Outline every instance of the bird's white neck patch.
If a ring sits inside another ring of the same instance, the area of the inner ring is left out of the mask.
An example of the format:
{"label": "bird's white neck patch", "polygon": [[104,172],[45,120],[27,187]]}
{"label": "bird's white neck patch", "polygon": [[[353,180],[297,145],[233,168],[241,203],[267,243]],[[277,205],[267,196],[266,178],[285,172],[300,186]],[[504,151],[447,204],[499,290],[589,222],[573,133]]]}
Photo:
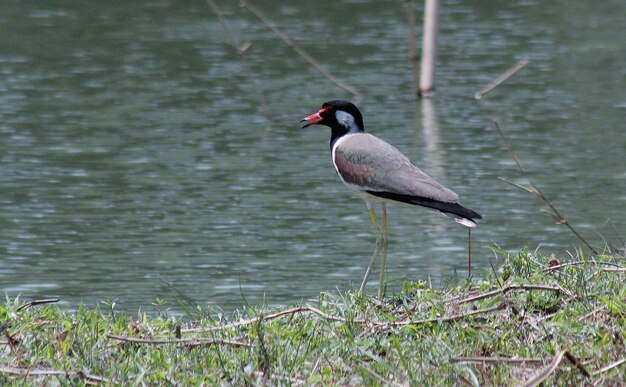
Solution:
{"label": "bird's white neck patch", "polygon": [[346,112],[341,110],[337,110],[335,113],[336,119],[339,124],[346,128],[350,132],[354,131],[358,131],[361,129],[356,125],[354,117],[350,114]]}

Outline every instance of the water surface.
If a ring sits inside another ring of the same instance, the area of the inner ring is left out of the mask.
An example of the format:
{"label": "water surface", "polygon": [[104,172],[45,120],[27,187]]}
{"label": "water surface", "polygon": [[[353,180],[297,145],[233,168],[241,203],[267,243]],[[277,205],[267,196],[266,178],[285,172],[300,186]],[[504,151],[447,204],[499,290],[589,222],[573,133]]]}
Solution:
{"label": "water surface", "polygon": [[[341,186],[330,163],[327,127],[299,130],[298,121],[332,98],[353,98],[304,62],[255,17],[232,1],[219,5],[239,40],[251,44],[246,53],[271,109],[272,121],[267,119],[243,65],[207,4],[166,1],[79,3],[49,2],[8,2],[0,6],[0,270],[0,284],[10,297],[34,298],[60,297],[67,308],[113,299],[124,308],[151,310],[157,296],[166,300],[173,310],[179,310],[168,282],[200,304],[232,309],[247,303],[287,304],[315,298],[320,291],[358,287],[374,245],[374,235],[365,205]],[[402,2],[326,1],[277,5],[267,0],[253,3],[336,76],[358,88],[365,97],[359,102],[367,130],[397,146],[433,177],[460,193],[463,204],[484,214],[484,220],[472,235],[474,272],[490,271],[494,244],[512,252],[526,245],[546,253],[574,252],[581,244],[569,231],[538,211],[544,207],[532,197],[496,179],[500,176],[524,184],[491,123],[497,118],[534,181],[579,231],[594,244],[620,240],[606,223],[609,217],[622,238],[626,229],[626,169],[624,164],[626,108],[626,48],[623,37],[624,4],[616,0],[597,3],[521,1],[487,6],[475,1],[450,1],[442,6],[437,96],[430,101],[418,102],[414,97],[407,47],[406,12]],[[391,208],[388,278],[432,280],[437,287],[467,274],[465,229],[435,214],[408,207]],[[523,70],[479,101],[473,94],[524,57],[531,61]]]}

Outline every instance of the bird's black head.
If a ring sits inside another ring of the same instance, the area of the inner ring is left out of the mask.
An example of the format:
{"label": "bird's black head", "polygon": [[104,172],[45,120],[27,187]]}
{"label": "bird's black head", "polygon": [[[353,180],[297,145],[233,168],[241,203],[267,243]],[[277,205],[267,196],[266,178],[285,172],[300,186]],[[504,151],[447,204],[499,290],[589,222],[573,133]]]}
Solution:
{"label": "bird's black head", "polygon": [[360,112],[356,106],[347,100],[332,100],[324,103],[319,111],[304,118],[300,123],[304,123],[302,128],[314,125],[324,125],[331,128],[331,147],[337,139],[349,133],[353,133],[364,132],[363,118]]}

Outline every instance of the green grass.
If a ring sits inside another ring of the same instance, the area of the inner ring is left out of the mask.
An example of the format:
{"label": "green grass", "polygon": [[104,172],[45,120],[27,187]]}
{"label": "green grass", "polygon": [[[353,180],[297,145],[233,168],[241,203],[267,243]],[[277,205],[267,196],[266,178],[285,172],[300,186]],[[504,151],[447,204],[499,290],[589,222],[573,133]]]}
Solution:
{"label": "green grass", "polygon": [[594,385],[622,384],[626,373],[626,273],[624,256],[608,253],[586,258],[580,251],[575,257],[545,257],[524,249],[517,255],[496,251],[502,259],[500,264],[481,278],[464,281],[443,289],[434,289],[424,283],[405,283],[402,290],[381,302],[372,296],[360,297],[354,293],[321,293],[317,303],[273,310],[249,308],[228,316],[191,306],[185,319],[162,313],[134,316],[116,311],[113,304],[105,304],[95,309],[80,308],[74,312],[64,311],[56,305],[31,305],[17,299],[8,299],[0,308],[0,385],[47,384],[81,385],[95,383],[122,385],[212,385],[216,384],[325,385],[513,385],[520,384],[535,385],[544,380],[549,384]]}

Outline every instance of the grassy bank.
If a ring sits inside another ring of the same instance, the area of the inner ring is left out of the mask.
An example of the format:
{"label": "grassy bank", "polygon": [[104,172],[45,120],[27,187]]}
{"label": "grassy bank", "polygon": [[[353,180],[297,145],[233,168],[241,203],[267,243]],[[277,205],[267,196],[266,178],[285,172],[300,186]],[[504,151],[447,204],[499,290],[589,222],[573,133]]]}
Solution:
{"label": "grassy bank", "polygon": [[542,381],[560,384],[622,384],[626,374],[626,267],[624,257],[616,254],[601,254],[597,257],[545,257],[525,250],[513,255],[501,253],[502,263],[480,279],[469,280],[445,289],[433,289],[425,283],[405,283],[404,289],[381,302],[371,296],[359,297],[354,294],[322,293],[317,302],[274,310],[245,310],[228,317],[195,308],[183,319],[164,314],[133,316],[105,307],[67,312],[54,305],[32,305],[20,300],[8,300],[0,308],[0,384],[122,384],[176,385],[249,384],[294,385],[308,384],[441,385],[484,385],[537,384]]}

